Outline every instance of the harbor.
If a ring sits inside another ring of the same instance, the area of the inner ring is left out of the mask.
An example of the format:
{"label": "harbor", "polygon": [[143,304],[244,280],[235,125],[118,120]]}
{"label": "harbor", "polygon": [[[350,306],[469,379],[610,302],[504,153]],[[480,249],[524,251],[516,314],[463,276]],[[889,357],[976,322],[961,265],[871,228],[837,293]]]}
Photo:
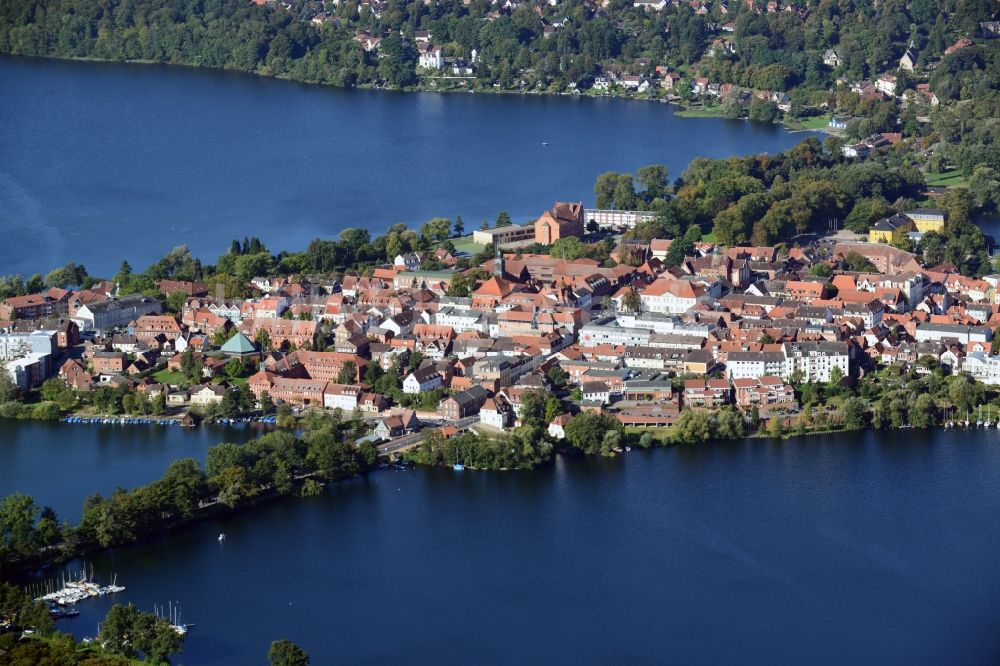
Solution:
{"label": "harbor", "polygon": [[69,618],[78,616],[79,612],[76,608],[76,604],[88,600],[124,592],[126,588],[117,584],[117,576],[113,577],[110,584],[102,585],[95,581],[93,571],[89,575],[85,569],[79,573],[79,577],[68,577],[64,574],[59,580],[49,580],[28,586],[27,591],[38,601],[44,602],[48,607],[51,615],[57,619]]}
{"label": "harbor", "polygon": [[[91,425],[147,425],[170,426],[187,426],[183,419],[165,418],[125,417],[127,416],[103,417],[67,416],[59,419],[61,423]],[[211,423],[233,426],[253,424],[275,425],[277,421],[277,416],[261,416],[257,417],[229,418],[214,419]]]}

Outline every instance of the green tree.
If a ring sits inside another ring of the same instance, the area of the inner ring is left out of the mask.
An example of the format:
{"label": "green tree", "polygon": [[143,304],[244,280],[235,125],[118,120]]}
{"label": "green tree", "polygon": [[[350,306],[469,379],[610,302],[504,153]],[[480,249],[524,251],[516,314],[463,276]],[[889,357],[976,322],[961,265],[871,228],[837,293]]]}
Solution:
{"label": "green tree", "polygon": [[603,413],[597,414],[590,412],[583,412],[572,419],[565,428],[566,440],[571,446],[587,454],[597,454],[602,452],[602,447],[606,448],[605,434],[613,431],[620,434],[622,428],[620,423],[612,417]]}
{"label": "green tree", "polygon": [[622,298],[622,307],[626,312],[633,313],[637,313],[641,311],[642,304],[641,303],[641,298],[634,288],[628,291]]}
{"label": "green tree", "polygon": [[358,369],[357,365],[354,361],[348,360],[343,363],[337,377],[337,384],[353,384],[357,381]]}
{"label": "green tree", "polygon": [[867,410],[867,405],[863,399],[856,397],[849,397],[844,401],[842,409],[843,417],[843,427],[848,430],[857,430],[862,429],[866,426]]}
{"label": "green tree", "polygon": [[268,654],[268,659],[270,666],[308,666],[310,659],[305,650],[288,640],[283,639],[272,642]]}

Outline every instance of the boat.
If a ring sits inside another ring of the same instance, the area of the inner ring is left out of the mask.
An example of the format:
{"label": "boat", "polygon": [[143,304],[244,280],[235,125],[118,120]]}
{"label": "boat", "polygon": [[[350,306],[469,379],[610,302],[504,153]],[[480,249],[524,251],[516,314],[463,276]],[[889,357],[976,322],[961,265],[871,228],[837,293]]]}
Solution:
{"label": "boat", "polygon": [[226,537],[225,533],[220,533],[218,537],[218,541],[221,542],[225,540],[227,538]]}
{"label": "boat", "polygon": [[453,470],[458,471],[463,471],[464,469],[464,464],[459,463],[455,463],[454,465],[453,463]]}

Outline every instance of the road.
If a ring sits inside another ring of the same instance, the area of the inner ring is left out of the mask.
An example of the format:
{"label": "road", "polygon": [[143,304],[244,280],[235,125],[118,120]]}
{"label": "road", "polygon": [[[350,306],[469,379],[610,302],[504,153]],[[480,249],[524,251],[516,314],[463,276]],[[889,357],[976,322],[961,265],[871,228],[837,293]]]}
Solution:
{"label": "road", "polygon": [[[396,438],[378,445],[378,450],[380,455],[387,455],[418,444],[422,438],[422,432],[416,432]],[[447,421],[424,421],[424,427],[439,427],[443,425],[453,425],[460,430],[465,429],[478,421],[478,417],[470,416],[453,422]]]}

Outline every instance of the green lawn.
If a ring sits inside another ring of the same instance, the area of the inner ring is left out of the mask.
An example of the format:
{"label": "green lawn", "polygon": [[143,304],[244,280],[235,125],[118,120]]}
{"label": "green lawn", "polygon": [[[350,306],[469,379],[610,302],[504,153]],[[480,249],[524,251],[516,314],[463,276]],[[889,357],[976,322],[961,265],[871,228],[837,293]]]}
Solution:
{"label": "green lawn", "polygon": [[724,117],[724,109],[720,106],[704,106],[706,107],[688,108],[682,110],[676,111],[674,115],[678,117],[689,118]]}
{"label": "green lawn", "polygon": [[961,186],[965,186],[965,181],[959,170],[951,170],[946,172],[934,174],[928,173],[924,175],[928,186],[950,187]]}
{"label": "green lawn", "polygon": [[475,255],[476,254],[483,250],[484,246],[474,243],[471,234],[460,238],[450,239],[458,252],[464,252]]}
{"label": "green lawn", "polygon": [[175,385],[180,384],[184,381],[184,374],[178,371],[168,371],[166,368],[153,374],[152,377],[158,382],[164,384],[171,384]]}
{"label": "green lawn", "polygon": [[830,119],[830,116],[815,116],[806,118],[798,119],[798,122],[806,129],[818,130],[821,129],[831,129],[828,124]]}

